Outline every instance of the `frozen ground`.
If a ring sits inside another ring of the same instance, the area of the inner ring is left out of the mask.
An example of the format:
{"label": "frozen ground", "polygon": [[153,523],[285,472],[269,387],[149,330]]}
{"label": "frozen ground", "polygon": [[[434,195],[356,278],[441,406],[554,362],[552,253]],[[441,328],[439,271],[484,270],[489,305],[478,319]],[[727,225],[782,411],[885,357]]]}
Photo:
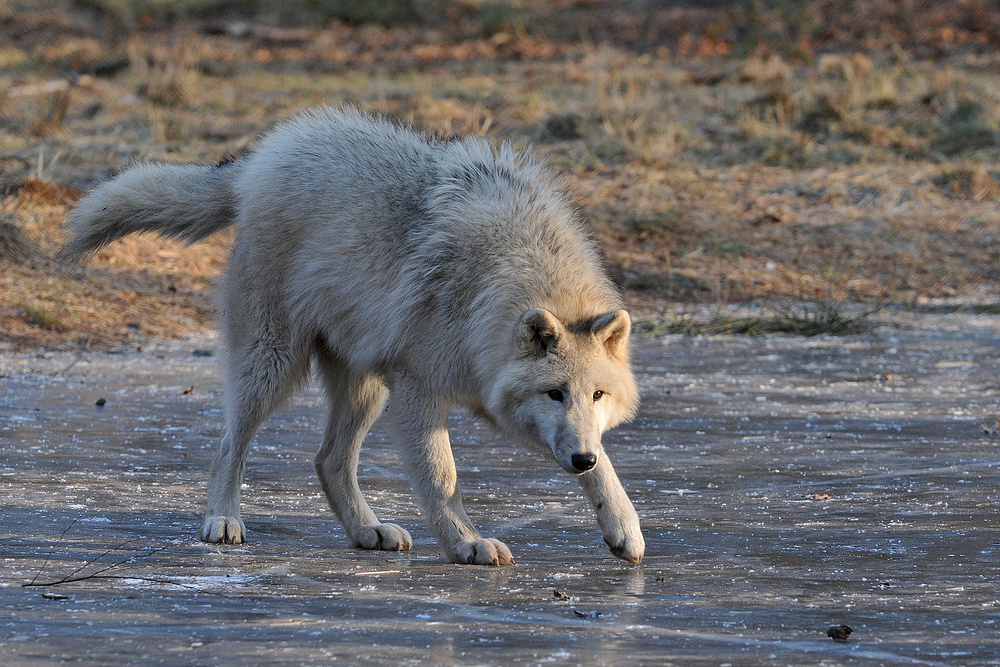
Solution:
{"label": "frozen ground", "polygon": [[[644,563],[636,568],[610,557],[578,485],[548,460],[518,452],[462,414],[454,415],[452,437],[469,510],[483,532],[508,542],[518,565],[500,570],[442,563],[413,503],[395,451],[377,424],[363,453],[362,480],[375,511],[411,530],[414,550],[398,556],[351,550],[321,495],[310,461],[320,437],[321,397],[314,387],[268,421],[255,442],[243,509],[251,543],[239,549],[196,542],[208,466],[221,425],[217,359],[192,354],[212,341],[148,349],[134,355],[0,355],[0,665],[31,665],[67,661],[86,664],[608,664],[861,664],[912,665],[1000,664],[1000,523],[998,519],[1000,318],[922,315],[907,328],[885,327],[876,335],[848,338],[667,338],[638,340],[636,364],[645,399],[640,419],[607,435],[606,444],[644,522],[648,548]],[[855,629],[847,643],[832,642],[825,630],[843,623]],[[46,587],[22,587],[80,577],[84,580]]]}

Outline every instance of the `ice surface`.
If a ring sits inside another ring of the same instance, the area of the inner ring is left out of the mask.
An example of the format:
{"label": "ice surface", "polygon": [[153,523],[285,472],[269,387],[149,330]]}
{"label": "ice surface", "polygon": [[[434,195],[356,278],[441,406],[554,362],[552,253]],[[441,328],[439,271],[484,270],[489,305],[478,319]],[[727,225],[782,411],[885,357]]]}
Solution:
{"label": "ice surface", "polygon": [[[375,512],[412,532],[415,549],[402,555],[352,550],[323,498],[311,465],[324,417],[320,392],[313,386],[264,424],[250,461],[243,506],[250,544],[229,549],[196,542],[208,467],[221,429],[218,359],[191,355],[209,343],[153,347],[134,355],[90,354],[63,374],[75,354],[0,356],[0,663],[11,666],[70,661],[85,664],[650,664],[1000,664],[1000,534],[997,517],[1000,459],[998,354],[1000,318],[934,315],[866,336],[843,338],[747,337],[638,339],[635,360],[644,399],[639,419],[606,435],[606,446],[643,520],[647,543],[645,563],[635,568],[610,556],[579,486],[550,460],[520,451],[460,412],[452,418],[453,443],[469,512],[484,534],[507,542],[518,565],[496,569],[446,564],[425,529],[384,426],[376,424],[363,453],[360,479]],[[855,629],[847,643],[833,643],[825,630],[843,623]],[[84,580],[47,587],[21,587],[70,577]]]}

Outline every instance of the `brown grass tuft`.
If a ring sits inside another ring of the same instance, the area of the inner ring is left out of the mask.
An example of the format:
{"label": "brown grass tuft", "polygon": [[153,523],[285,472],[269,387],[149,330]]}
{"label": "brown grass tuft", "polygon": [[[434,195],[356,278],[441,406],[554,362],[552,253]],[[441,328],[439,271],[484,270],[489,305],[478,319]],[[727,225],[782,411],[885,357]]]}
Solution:
{"label": "brown grass tuft", "polygon": [[79,189],[65,184],[34,177],[28,177],[14,184],[13,190],[18,197],[21,206],[68,206],[73,204],[84,195]]}
{"label": "brown grass tuft", "polygon": [[37,253],[37,248],[18,223],[14,215],[10,213],[0,213],[0,260],[16,263],[23,263]]}
{"label": "brown grass tuft", "polygon": [[939,177],[935,179],[935,183],[950,197],[957,199],[967,199],[977,201],[995,201],[1000,200],[1000,184],[993,172],[988,172],[982,165],[968,164],[957,166],[948,166],[943,168]]}
{"label": "brown grass tuft", "polygon": [[193,51],[183,43],[161,47],[150,45],[142,41],[134,40],[129,43],[128,50],[132,78],[137,82],[137,93],[155,105],[166,107],[181,107],[191,102],[196,86],[197,73]]}

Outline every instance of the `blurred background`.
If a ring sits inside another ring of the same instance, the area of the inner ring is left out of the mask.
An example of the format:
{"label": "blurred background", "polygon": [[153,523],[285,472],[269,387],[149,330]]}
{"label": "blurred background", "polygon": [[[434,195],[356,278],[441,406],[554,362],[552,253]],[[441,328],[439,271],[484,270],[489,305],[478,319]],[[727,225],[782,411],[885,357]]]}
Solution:
{"label": "blurred background", "polygon": [[789,331],[808,324],[827,332],[876,308],[999,310],[996,291],[1000,254],[1000,2],[988,0],[938,2],[819,0],[712,2],[565,0],[534,2],[510,0],[0,0],[0,347],[117,348],[138,345],[147,337],[173,338],[204,334],[211,328],[212,287],[227,258],[232,234],[221,234],[191,248],[145,236],[118,242],[81,268],[62,266],[53,260],[65,215],[82,193],[135,160],[214,162],[239,153],[277,121],[314,104],[355,104],[441,136],[471,133],[533,147],[558,171],[604,250],[609,269],[646,329],[691,330],[691,312],[707,313],[715,331],[738,330],[727,308],[756,307],[784,316]]}

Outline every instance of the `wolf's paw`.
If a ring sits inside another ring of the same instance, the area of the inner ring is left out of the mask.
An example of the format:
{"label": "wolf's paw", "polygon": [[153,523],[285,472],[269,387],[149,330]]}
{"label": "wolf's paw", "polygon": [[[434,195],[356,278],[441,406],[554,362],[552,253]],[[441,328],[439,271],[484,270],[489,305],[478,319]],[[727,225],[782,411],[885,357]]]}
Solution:
{"label": "wolf's paw", "polygon": [[411,535],[404,529],[397,525],[389,523],[376,524],[378,525],[363,526],[359,532],[352,537],[353,546],[374,550],[399,551],[409,551],[412,545]]}
{"label": "wolf's paw", "polygon": [[605,531],[604,540],[609,547],[613,555],[637,565],[643,560],[645,544],[637,518],[632,524],[617,524],[614,529]]}
{"label": "wolf's paw", "polygon": [[455,547],[455,554],[453,559],[455,563],[496,566],[506,566],[515,564],[509,548],[499,540],[487,538],[481,538],[476,540],[461,542]]}
{"label": "wolf's paw", "polygon": [[211,543],[242,544],[246,542],[246,528],[240,516],[206,516],[203,522],[200,533],[200,540]]}

